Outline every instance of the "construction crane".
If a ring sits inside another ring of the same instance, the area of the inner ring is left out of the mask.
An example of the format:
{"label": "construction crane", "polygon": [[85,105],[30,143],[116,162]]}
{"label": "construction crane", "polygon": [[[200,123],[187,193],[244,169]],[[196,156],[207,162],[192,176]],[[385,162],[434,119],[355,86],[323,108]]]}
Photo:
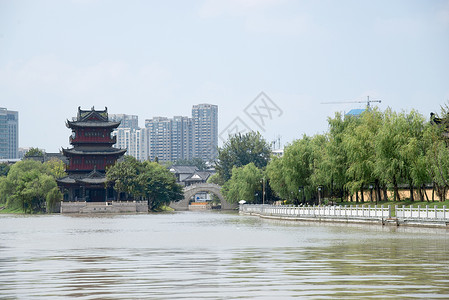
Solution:
{"label": "construction crane", "polygon": [[368,110],[370,107],[370,103],[376,103],[374,102],[381,103],[381,100],[370,100],[370,96],[367,96],[367,100],[365,101],[351,101],[333,102],[323,102],[320,104],[334,104],[351,103],[366,103]]}

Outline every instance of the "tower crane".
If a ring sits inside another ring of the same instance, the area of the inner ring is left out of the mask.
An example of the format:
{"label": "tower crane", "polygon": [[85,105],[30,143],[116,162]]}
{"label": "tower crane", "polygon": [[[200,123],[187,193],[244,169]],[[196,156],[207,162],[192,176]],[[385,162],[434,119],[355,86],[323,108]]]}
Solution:
{"label": "tower crane", "polygon": [[366,103],[368,110],[370,107],[370,103],[381,103],[381,100],[371,100],[369,95],[368,97],[367,95],[367,100],[365,101],[351,101],[333,102],[321,102],[321,104],[334,104],[351,103]]}

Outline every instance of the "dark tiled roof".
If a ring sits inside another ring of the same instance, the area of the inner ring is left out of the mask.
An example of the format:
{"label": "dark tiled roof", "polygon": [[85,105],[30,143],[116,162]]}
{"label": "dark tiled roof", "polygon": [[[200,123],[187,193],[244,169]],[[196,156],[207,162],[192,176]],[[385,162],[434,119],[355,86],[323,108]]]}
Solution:
{"label": "dark tiled roof", "polygon": [[126,149],[120,149],[109,147],[76,147],[78,148],[67,149],[63,149],[64,156],[65,155],[123,155],[126,151]]}
{"label": "dark tiled roof", "polygon": [[112,128],[117,128],[120,124],[120,122],[115,122],[107,121],[99,122],[97,121],[87,122],[71,121],[67,120],[66,122],[67,124],[65,125],[69,128],[84,127],[93,127]]}
{"label": "dark tiled roof", "polygon": [[211,173],[209,172],[203,172],[197,171],[199,172],[196,172],[184,180],[184,181],[188,182],[193,181],[207,181],[207,180],[211,175]]}
{"label": "dark tiled roof", "polygon": [[75,175],[70,175],[57,180],[58,183],[65,184],[102,184],[106,183],[106,179],[105,175],[101,173],[96,170],[93,170],[93,171],[86,175],[81,174]]}
{"label": "dark tiled roof", "polygon": [[177,174],[192,174],[194,173],[199,169],[195,166],[175,166],[175,165],[169,168],[170,172]]}

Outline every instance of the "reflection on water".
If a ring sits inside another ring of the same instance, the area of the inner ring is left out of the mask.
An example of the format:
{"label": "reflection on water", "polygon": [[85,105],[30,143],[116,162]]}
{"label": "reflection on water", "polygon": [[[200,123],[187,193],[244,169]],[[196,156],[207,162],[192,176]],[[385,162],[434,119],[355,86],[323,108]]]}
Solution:
{"label": "reflection on water", "polygon": [[74,297],[84,299],[252,299],[278,299],[295,297],[323,299],[340,298],[348,299],[397,297],[402,298],[449,298],[449,264],[447,257],[449,246],[449,234],[446,230],[386,227],[376,226],[284,222],[263,220],[234,214],[186,212],[184,213],[148,215],[56,216],[0,216],[0,298],[11,299],[37,298],[58,299]]}

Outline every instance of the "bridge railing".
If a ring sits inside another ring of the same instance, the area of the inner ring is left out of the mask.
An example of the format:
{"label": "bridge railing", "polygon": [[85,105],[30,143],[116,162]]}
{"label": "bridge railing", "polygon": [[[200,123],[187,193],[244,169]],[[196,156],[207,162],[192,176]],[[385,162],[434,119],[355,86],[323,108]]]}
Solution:
{"label": "bridge railing", "polygon": [[442,208],[438,208],[435,206],[431,209],[427,204],[425,207],[417,206],[416,208],[411,205],[409,207],[405,207],[404,205],[400,207],[395,205],[396,217],[402,219],[421,220],[449,220],[449,209],[445,206]]}
{"label": "bridge railing", "polygon": [[324,217],[347,218],[357,218],[372,219],[391,218],[391,206],[384,207],[383,205],[371,207],[371,205],[365,206],[366,205],[358,206],[359,205],[351,206],[308,206],[300,207],[296,206],[272,205],[257,205],[245,204],[240,206],[240,211],[244,213],[250,213],[268,216],[300,217]]}

